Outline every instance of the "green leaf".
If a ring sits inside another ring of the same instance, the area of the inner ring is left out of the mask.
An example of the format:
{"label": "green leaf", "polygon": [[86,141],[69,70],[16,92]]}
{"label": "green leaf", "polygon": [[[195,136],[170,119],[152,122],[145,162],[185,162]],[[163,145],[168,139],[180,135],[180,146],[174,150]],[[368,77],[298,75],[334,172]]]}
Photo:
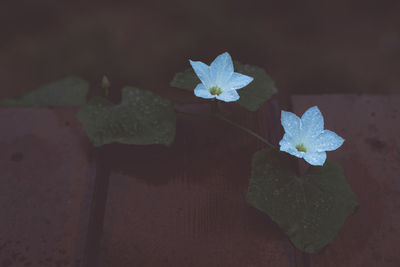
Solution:
{"label": "green leaf", "polygon": [[273,80],[267,75],[264,69],[254,66],[248,65],[244,65],[238,62],[234,62],[235,72],[247,75],[253,77],[254,79],[249,85],[243,88],[238,90],[240,97],[238,103],[245,108],[251,111],[255,111],[259,109],[264,103],[272,97],[272,95],[278,92]]}
{"label": "green leaf", "polygon": [[122,89],[122,103],[118,105],[114,105],[104,98],[98,97],[94,98],[86,105],[81,110],[78,114],[78,118],[82,124],[85,131],[94,146],[101,146],[105,144],[116,142],[120,143],[141,145],[156,144],[163,144],[168,146],[172,144],[175,134],[175,127],[176,119],[173,104],[169,101],[163,99],[150,91],[138,89],[133,87],[126,87]]}
{"label": "green leaf", "polygon": [[[266,73],[263,69],[255,66],[241,64],[240,62],[234,61],[234,68],[236,72],[250,76],[255,79],[247,86],[237,91],[241,97],[237,102],[242,106],[247,109],[251,111],[255,111],[261,107],[267,100],[271,98],[273,94],[277,93],[277,89],[273,81]],[[170,84],[173,87],[193,91],[196,86],[200,81],[192,69],[187,70],[176,74]]]}
{"label": "green leaf", "polygon": [[308,253],[314,253],[319,251],[333,240],[344,223],[347,217],[353,213],[358,204],[356,196],[351,190],[344,177],[341,167],[335,163],[328,160],[322,167],[311,166],[306,174],[300,177],[290,170],[290,160],[287,154],[268,149],[256,152],[253,157],[252,168],[252,173],[247,195],[248,203],[269,215],[271,219],[279,225],[297,248]]}
{"label": "green leaf", "polygon": [[76,76],[72,76],[67,78],[54,82],[45,85],[36,90],[29,92],[22,96],[18,98],[11,98],[0,101],[0,105],[7,106],[35,106],[46,107],[69,106],[81,106],[85,104],[89,86],[88,82]]}
{"label": "green leaf", "polygon": [[186,70],[183,72],[177,72],[170,83],[170,86],[175,87],[180,89],[184,89],[193,92],[195,88],[200,81],[196,74],[194,72],[191,68]]}

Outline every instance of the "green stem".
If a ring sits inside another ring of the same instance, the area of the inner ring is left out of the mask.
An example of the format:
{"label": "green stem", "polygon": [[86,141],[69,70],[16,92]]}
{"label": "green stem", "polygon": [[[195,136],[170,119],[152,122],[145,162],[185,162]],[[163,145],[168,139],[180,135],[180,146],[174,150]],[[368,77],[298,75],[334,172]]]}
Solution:
{"label": "green stem", "polygon": [[237,123],[226,118],[220,114],[216,113],[215,116],[220,119],[238,128],[255,137],[272,148],[275,149],[276,149],[273,145],[264,138],[259,135],[255,133],[249,129]]}
{"label": "green stem", "polygon": [[190,115],[206,116],[208,116],[211,114],[207,113],[200,113],[200,112],[198,113],[188,112],[180,110],[176,107],[174,107],[174,111],[181,114]]}
{"label": "green stem", "polygon": [[208,116],[212,115],[223,121],[224,121],[242,130],[258,139],[267,145],[274,149],[276,149],[272,144],[262,137],[249,129],[235,122],[228,119],[220,114],[219,111],[218,106],[216,100],[215,102],[211,102],[211,113],[193,113],[180,110],[176,107],[174,108],[177,113],[179,113],[187,115],[193,115]]}
{"label": "green stem", "polygon": [[216,114],[218,111],[218,104],[216,99],[214,99],[216,98],[212,99],[211,106],[211,112],[212,114]]}

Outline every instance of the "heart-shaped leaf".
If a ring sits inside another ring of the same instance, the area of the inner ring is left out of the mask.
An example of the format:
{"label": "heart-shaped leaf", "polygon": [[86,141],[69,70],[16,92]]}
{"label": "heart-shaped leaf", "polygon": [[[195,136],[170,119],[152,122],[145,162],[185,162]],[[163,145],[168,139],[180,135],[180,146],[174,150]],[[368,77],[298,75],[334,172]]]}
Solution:
{"label": "heart-shaped leaf", "polygon": [[[266,73],[263,69],[255,66],[241,64],[240,62],[234,60],[234,70],[239,73],[247,75],[254,78],[254,79],[250,84],[245,87],[238,90],[240,97],[237,102],[242,106],[250,111],[254,111],[260,108],[273,94],[277,93],[277,90],[273,81]],[[193,91],[196,86],[200,81],[192,69],[187,70],[176,74],[170,84],[173,87]]]}
{"label": "heart-shaped leaf", "polygon": [[94,98],[86,105],[81,110],[78,114],[78,118],[82,124],[85,131],[94,146],[99,146],[110,143],[116,142],[120,143],[141,145],[156,144],[163,144],[168,146],[172,144],[175,134],[175,127],[176,119],[173,105],[170,101],[163,99],[157,95],[149,91],[131,87],[126,87],[122,89],[122,103],[118,105],[114,105],[104,98],[98,97]]}
{"label": "heart-shaped leaf", "polygon": [[89,86],[88,82],[78,77],[73,76],[45,85],[36,90],[31,91],[22,96],[18,98],[11,98],[0,101],[0,105],[9,106],[34,106],[47,107],[70,106],[83,106],[86,102],[86,97],[88,92]]}
{"label": "heart-shaped leaf", "polygon": [[344,178],[341,166],[328,160],[323,167],[311,166],[306,174],[300,177],[290,170],[290,159],[286,154],[269,149],[254,153],[252,165],[252,173],[247,195],[247,200],[252,206],[268,214],[285,232],[295,246],[301,250],[310,253],[314,253],[319,251],[333,240],[349,215],[353,213],[358,204],[357,199]]}
{"label": "heart-shaped leaf", "polygon": [[170,86],[175,87],[180,89],[184,89],[193,92],[195,88],[200,81],[196,74],[194,72],[192,68],[186,70],[185,71],[176,73],[171,82],[170,81]]}

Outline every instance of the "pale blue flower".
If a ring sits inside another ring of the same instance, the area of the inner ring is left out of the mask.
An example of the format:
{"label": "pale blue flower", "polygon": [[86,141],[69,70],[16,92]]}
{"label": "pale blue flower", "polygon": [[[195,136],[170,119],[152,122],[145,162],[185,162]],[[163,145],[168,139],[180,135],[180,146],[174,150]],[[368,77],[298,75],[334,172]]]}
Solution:
{"label": "pale blue flower", "polygon": [[235,91],[246,86],[253,80],[253,78],[239,73],[234,72],[232,60],[230,54],[226,52],[217,57],[209,66],[199,61],[195,61],[189,60],[194,71],[201,81],[194,90],[194,94],[198,97],[209,99],[214,98],[227,102],[235,101],[239,99],[239,94]]}
{"label": "pale blue flower", "polygon": [[333,132],[328,130],[324,130],[324,120],[322,115],[317,106],[309,108],[300,118],[291,112],[281,111],[281,122],[284,129],[285,133],[280,143],[280,150],[286,152],[299,158],[304,158],[309,164],[322,166],[326,159],[326,151],[330,151],[335,150],[343,144],[344,139]]}

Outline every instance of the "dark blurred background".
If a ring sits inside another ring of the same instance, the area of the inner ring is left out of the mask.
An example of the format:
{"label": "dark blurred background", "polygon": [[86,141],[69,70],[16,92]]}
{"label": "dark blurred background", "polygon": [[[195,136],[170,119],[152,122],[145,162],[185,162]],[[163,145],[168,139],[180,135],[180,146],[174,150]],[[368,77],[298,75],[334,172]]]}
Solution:
{"label": "dark blurred background", "polygon": [[[242,62],[265,68],[283,94],[300,93],[384,93],[400,91],[400,1],[349,1],[345,0],[327,1],[248,1],[230,0],[218,1],[208,0],[196,1],[180,0],[158,1],[102,1],[78,3],[73,1],[40,0],[12,1],[2,0],[0,11],[0,98],[15,96],[51,81],[73,74],[81,76],[98,85],[103,74],[107,74],[116,89],[123,85],[132,85],[157,91],[165,95],[178,89],[169,89],[169,82],[176,72],[189,68],[188,58],[209,62],[224,51],[230,52],[233,58]],[[113,95],[119,94],[115,89]]]}

